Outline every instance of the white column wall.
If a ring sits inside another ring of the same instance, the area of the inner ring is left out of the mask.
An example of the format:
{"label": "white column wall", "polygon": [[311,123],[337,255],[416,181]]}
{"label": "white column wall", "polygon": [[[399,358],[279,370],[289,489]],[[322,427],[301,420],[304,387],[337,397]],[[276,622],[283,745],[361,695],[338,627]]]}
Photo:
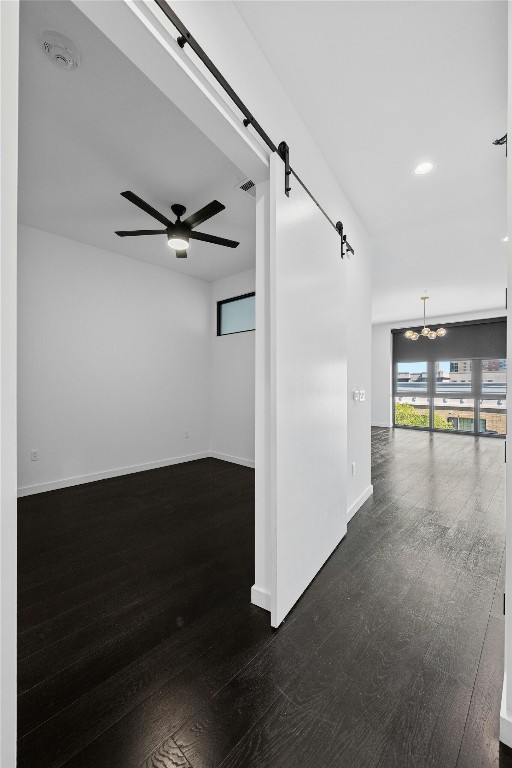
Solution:
{"label": "white column wall", "polygon": [[272,474],[271,469],[274,461],[271,423],[273,415],[271,392],[271,359],[270,242],[270,180],[257,184],[256,205],[256,306],[255,435],[255,464],[257,468],[255,475],[255,582],[251,589],[251,602],[266,610],[271,611],[272,556],[271,537]]}
{"label": "white column wall", "polygon": [[4,768],[15,768],[16,762],[16,595],[17,591],[16,560],[17,538],[16,511],[16,407],[16,347],[17,297],[16,289],[17,271],[17,171],[18,149],[18,60],[19,38],[19,0],[0,2],[0,54],[1,58],[0,109],[0,307],[1,370],[0,375],[0,484],[1,502],[0,527],[0,637],[1,641],[0,674],[0,765]]}
{"label": "white column wall", "polygon": [[[507,745],[512,748],[512,591],[512,475],[509,469],[510,462],[507,469],[506,514],[506,579],[505,592],[507,597],[506,602],[505,627],[505,652],[504,677],[500,721],[500,740]],[[507,186],[508,236],[509,234],[507,261],[508,287],[508,296],[512,297],[512,156],[509,152],[507,163]],[[509,68],[508,77],[508,136],[512,135],[512,1],[508,2],[508,22],[509,26],[508,43]],[[512,372],[511,368],[512,354],[512,304],[509,297],[507,317],[509,331],[507,337],[508,376],[507,379],[508,391],[512,393]],[[509,398],[507,412],[510,424],[511,407]],[[507,448],[510,448],[510,439],[507,435]],[[507,450],[509,458],[511,450]]]}
{"label": "white column wall", "polygon": [[392,341],[391,328],[390,324],[372,325],[372,383],[371,406],[371,426],[390,427],[392,423],[391,397],[392,393]]}
{"label": "white column wall", "polygon": [[[372,393],[373,389],[372,370],[371,286],[372,276],[370,250],[363,249],[354,256],[347,254],[346,275],[347,382],[347,518],[349,521],[373,491],[371,480],[370,452]],[[365,390],[365,401],[354,401],[353,394],[354,390]]]}

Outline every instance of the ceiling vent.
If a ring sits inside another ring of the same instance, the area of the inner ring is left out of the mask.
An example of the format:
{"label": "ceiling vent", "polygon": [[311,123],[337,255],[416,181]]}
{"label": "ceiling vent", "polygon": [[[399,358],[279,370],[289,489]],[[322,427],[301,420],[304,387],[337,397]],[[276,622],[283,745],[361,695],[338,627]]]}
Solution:
{"label": "ceiling vent", "polygon": [[79,67],[80,63],[80,56],[73,43],[63,35],[57,32],[48,31],[43,34],[42,41],[43,49],[47,57],[57,66],[62,69],[73,70]]}
{"label": "ceiling vent", "polygon": [[238,189],[256,199],[256,187],[253,181],[247,178],[246,180],[236,186]]}

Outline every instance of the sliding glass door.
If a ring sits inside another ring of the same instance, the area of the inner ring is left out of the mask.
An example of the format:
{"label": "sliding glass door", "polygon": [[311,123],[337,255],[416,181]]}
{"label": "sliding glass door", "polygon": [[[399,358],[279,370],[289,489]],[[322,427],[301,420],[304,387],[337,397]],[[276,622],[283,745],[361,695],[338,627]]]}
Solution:
{"label": "sliding glass door", "polygon": [[460,359],[452,360],[396,363],[394,367],[394,426],[499,437],[506,436],[506,359]]}

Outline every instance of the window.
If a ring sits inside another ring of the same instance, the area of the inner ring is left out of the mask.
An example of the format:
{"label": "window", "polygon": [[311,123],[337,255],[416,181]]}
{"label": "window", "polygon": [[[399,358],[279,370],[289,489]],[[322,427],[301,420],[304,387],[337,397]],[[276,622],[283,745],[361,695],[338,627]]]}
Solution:
{"label": "window", "polygon": [[448,397],[452,397],[451,393],[465,393],[470,397],[472,390],[472,360],[457,360],[455,361],[441,361],[435,363],[435,390],[436,394],[442,394]]}
{"label": "window", "polygon": [[474,402],[472,399],[460,398],[434,398],[434,429],[454,431],[470,432],[474,432]]}
{"label": "window", "polygon": [[217,302],[217,335],[219,336],[255,330],[255,293],[251,293]]}
{"label": "window", "polygon": [[507,372],[506,359],[495,359],[491,360],[481,360],[482,372],[482,392],[489,396],[494,396],[498,397],[506,395],[506,380]]}
{"label": "window", "polygon": [[397,367],[396,392],[403,393],[427,392],[427,362],[417,362],[415,363],[398,363]]}
{"label": "window", "polygon": [[404,427],[502,437],[506,436],[506,392],[507,360],[502,358],[490,359],[469,359],[417,362],[399,362],[394,367],[394,426]]}
{"label": "window", "polygon": [[400,426],[407,426],[423,428],[429,428],[429,403],[428,398],[422,398],[402,396],[395,398],[395,425]]}
{"label": "window", "polygon": [[500,437],[506,436],[507,365],[506,352],[507,322],[505,317],[492,318],[445,324],[446,335],[430,341],[421,336],[413,340],[406,336],[406,328],[392,329],[393,379],[393,421],[396,427]]}
{"label": "window", "polygon": [[481,365],[481,396],[479,404],[480,422],[479,433],[489,435],[506,435],[506,419],[507,359],[485,359],[480,361]]}

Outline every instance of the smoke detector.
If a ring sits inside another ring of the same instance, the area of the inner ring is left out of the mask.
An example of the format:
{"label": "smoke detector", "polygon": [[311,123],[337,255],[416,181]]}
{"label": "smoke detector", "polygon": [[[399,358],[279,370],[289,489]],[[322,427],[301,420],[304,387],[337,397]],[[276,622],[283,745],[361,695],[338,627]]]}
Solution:
{"label": "smoke detector", "polygon": [[74,44],[67,38],[63,35],[57,32],[48,31],[43,34],[42,41],[43,49],[47,57],[57,66],[62,69],[73,70],[79,67],[80,63],[80,56]]}
{"label": "smoke detector", "polygon": [[237,188],[243,192],[248,194],[254,198],[256,198],[256,187],[253,181],[247,178],[246,180],[238,184],[237,183]]}

